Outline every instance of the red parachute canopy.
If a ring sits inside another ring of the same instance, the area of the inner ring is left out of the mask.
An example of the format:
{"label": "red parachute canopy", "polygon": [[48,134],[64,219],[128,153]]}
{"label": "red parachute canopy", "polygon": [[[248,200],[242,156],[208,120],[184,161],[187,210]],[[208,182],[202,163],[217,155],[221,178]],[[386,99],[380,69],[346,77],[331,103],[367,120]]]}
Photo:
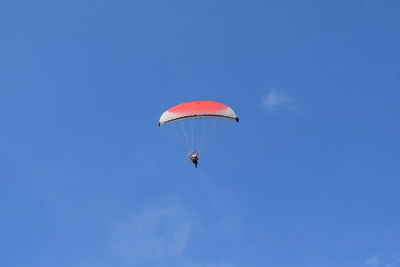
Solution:
{"label": "red parachute canopy", "polygon": [[195,101],[193,102],[183,103],[173,107],[164,112],[161,116],[159,122],[159,126],[161,126],[172,122],[191,119],[202,118],[219,118],[236,120],[238,122],[239,120],[234,111],[229,107],[223,104],[215,102],[209,101]]}

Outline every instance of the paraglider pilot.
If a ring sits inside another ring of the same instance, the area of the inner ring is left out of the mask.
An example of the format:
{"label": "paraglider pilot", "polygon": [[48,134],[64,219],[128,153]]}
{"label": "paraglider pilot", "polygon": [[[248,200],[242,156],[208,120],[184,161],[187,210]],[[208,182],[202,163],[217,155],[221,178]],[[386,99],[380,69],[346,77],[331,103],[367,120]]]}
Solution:
{"label": "paraglider pilot", "polygon": [[192,161],[192,162],[197,169],[197,167],[199,159],[199,154],[200,156],[199,152],[193,151],[189,153],[189,160]]}

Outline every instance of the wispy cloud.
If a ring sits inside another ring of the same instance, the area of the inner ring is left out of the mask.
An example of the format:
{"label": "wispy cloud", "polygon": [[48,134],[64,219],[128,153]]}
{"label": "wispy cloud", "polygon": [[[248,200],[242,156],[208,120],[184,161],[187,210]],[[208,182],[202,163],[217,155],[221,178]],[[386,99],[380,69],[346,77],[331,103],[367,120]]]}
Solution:
{"label": "wispy cloud", "polygon": [[[170,196],[150,200],[147,204],[141,203],[139,209],[126,209],[121,213],[112,214],[112,218],[107,223],[99,242],[92,248],[88,247],[83,257],[61,266],[92,267],[100,267],[115,266],[124,267],[139,266],[143,267],[152,266],[167,267],[171,266],[180,267],[240,267],[226,258],[219,259],[207,257],[195,253],[199,248],[219,248],[215,243],[223,237],[229,243],[231,232],[224,233],[225,220],[235,220],[227,214],[215,217],[211,222],[203,220],[200,214],[189,208],[175,196]],[[54,266],[49,264],[44,266]]]}
{"label": "wispy cloud", "polygon": [[295,109],[295,107],[293,98],[288,95],[285,91],[278,89],[274,88],[269,90],[261,97],[262,107],[269,113],[279,110],[291,110]]}
{"label": "wispy cloud", "polygon": [[111,247],[116,254],[125,262],[139,264],[143,264],[158,261],[162,261],[181,256],[184,254],[190,235],[192,229],[196,223],[196,216],[192,213],[182,207],[179,203],[168,201],[167,203],[158,207],[148,207],[124,220],[113,225],[110,234]]}
{"label": "wispy cloud", "polygon": [[191,257],[189,252],[191,245],[191,240],[198,238],[199,233],[204,233],[204,225],[196,213],[188,209],[176,198],[166,198],[158,205],[154,203],[145,207],[140,211],[132,214],[119,222],[113,223],[109,235],[109,248],[111,253],[108,258],[113,265],[124,266],[156,266],[165,267],[169,266],[184,267],[235,267],[236,265],[226,262],[208,262],[201,259]]}
{"label": "wispy cloud", "polygon": [[364,2],[368,4],[375,3],[379,2],[379,0],[364,0]]}
{"label": "wispy cloud", "polygon": [[368,266],[372,267],[376,267],[379,266],[380,262],[380,260],[378,256],[374,256],[372,257],[371,257],[365,260],[365,264]]}
{"label": "wispy cloud", "polygon": [[400,256],[399,251],[394,251],[396,252],[391,253],[388,255],[373,256],[366,259],[365,262],[365,266],[370,267],[399,267],[400,265]]}

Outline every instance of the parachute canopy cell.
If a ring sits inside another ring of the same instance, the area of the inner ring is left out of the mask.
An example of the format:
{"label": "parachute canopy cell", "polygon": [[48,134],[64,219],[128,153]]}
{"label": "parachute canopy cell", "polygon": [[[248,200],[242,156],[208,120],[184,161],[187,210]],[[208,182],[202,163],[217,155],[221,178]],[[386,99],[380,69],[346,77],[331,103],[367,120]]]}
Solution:
{"label": "parachute canopy cell", "polygon": [[159,122],[159,126],[161,126],[172,122],[191,119],[202,118],[215,118],[230,119],[234,120],[238,122],[239,120],[234,111],[229,107],[223,104],[215,102],[209,101],[195,101],[193,102],[183,103],[173,107],[164,112],[161,116]]}

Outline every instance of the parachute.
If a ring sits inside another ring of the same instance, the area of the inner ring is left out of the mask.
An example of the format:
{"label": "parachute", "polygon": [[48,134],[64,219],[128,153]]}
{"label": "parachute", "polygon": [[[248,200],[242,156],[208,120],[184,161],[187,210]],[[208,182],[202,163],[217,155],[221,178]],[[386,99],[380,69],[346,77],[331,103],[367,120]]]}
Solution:
{"label": "parachute", "polygon": [[[194,150],[198,158],[204,147],[205,143],[217,135],[229,124],[229,128],[232,124],[227,120],[239,122],[239,119],[232,108],[221,103],[210,101],[194,101],[177,105],[165,111],[161,116],[158,123],[158,126],[162,126],[167,125],[171,133],[179,138],[188,150],[192,151],[189,155],[193,155]],[[204,120],[196,120],[198,119],[206,119]],[[199,121],[203,121],[200,124]],[[197,166],[197,161],[195,165]]]}
{"label": "parachute", "polygon": [[231,119],[240,122],[234,111],[229,107],[223,104],[215,102],[209,101],[195,101],[191,102],[180,104],[169,109],[162,114],[159,121],[159,126],[178,121],[185,120],[200,118],[220,118]]}

